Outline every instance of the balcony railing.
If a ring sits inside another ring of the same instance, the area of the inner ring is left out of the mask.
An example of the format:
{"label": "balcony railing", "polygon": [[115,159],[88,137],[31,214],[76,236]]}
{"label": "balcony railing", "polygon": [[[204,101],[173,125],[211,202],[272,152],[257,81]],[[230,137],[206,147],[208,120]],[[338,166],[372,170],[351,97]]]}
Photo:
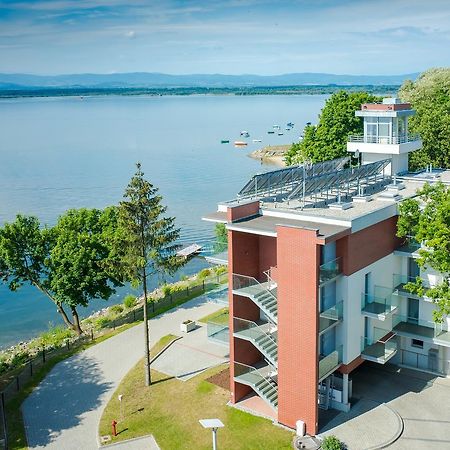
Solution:
{"label": "balcony railing", "polygon": [[341,274],[342,270],[342,257],[337,258],[321,265],[319,269],[319,280],[320,284],[323,284],[334,279]]}
{"label": "balcony railing", "polygon": [[209,339],[225,344],[229,345],[229,312],[227,311],[222,314],[214,319],[207,322],[207,335]]}
{"label": "balcony railing", "polygon": [[419,337],[421,339],[426,338],[440,343],[447,346],[450,346],[450,333],[447,329],[445,323],[438,323],[395,314],[393,315],[393,331],[400,335]]}
{"label": "balcony railing", "polygon": [[319,315],[319,334],[324,333],[327,329],[341,321],[343,317],[343,301],[339,301],[333,306],[323,311]]}
{"label": "balcony railing", "polygon": [[343,347],[339,346],[337,349],[326,356],[321,358],[319,361],[318,374],[319,378],[319,382],[325,378],[330,375],[341,365],[342,361],[342,353]]}
{"label": "balcony railing", "polygon": [[395,253],[403,253],[407,256],[409,257],[412,255],[417,254],[419,249],[421,248],[421,244],[414,241],[415,240],[411,240],[406,243],[400,247],[395,250]]}
{"label": "balcony railing", "polygon": [[228,242],[221,242],[214,240],[215,241],[210,241],[202,244],[202,247],[199,253],[209,262],[213,264],[228,265]]}
{"label": "balcony railing", "polygon": [[372,314],[379,316],[382,316],[383,319],[389,314],[393,312],[397,309],[397,306],[392,303],[393,299],[392,297],[393,289],[380,286],[375,286],[374,291],[374,295],[363,293],[361,295],[361,310],[363,313]]}
{"label": "balcony railing", "polygon": [[[405,286],[409,283],[415,283],[418,277],[413,277],[405,275],[398,274],[394,274],[393,279],[394,291],[399,295],[409,296],[414,297],[419,297],[418,295],[410,292]],[[424,295],[426,295],[426,291],[431,287],[423,283],[424,291]]]}
{"label": "balcony railing", "polygon": [[276,367],[277,363],[277,343],[275,331],[277,328],[269,323],[259,324],[248,320],[234,317],[233,320],[233,331],[235,336],[244,339],[248,340],[254,344],[267,359],[270,363]]}
{"label": "balcony railing", "polygon": [[388,361],[397,353],[398,345],[394,333],[382,330],[382,334],[384,334],[384,337],[380,337],[379,340],[375,340],[362,337],[361,340],[361,355],[363,359],[384,364]]}
{"label": "balcony railing", "polygon": [[411,133],[398,136],[381,136],[353,135],[348,136],[348,142],[364,143],[387,144],[401,144],[418,141],[420,140],[420,135],[417,133]]}

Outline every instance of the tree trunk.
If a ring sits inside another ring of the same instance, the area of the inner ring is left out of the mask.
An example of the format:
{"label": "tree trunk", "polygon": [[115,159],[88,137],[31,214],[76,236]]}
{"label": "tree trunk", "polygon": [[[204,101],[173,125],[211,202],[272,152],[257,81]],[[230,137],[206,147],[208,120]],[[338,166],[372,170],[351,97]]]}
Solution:
{"label": "tree trunk", "polygon": [[35,287],[36,287],[53,302],[56,306],[57,310],[62,317],[63,320],[66,326],[71,329],[75,331],[76,331],[75,325],[70,321],[67,315],[67,314],[60,303],[54,299],[50,292],[38,283],[34,282],[33,283]]}
{"label": "tree trunk", "polygon": [[77,311],[75,307],[71,307],[72,314],[73,320],[73,328],[77,335],[81,335],[83,332],[81,328],[81,326],[79,316]]}
{"label": "tree trunk", "polygon": [[150,342],[149,333],[148,319],[147,310],[147,288],[146,271],[144,266],[143,271],[143,280],[144,300],[143,304],[144,324],[144,353],[145,357],[144,361],[145,377],[145,382],[146,386],[150,386],[151,384],[150,358],[149,347]]}

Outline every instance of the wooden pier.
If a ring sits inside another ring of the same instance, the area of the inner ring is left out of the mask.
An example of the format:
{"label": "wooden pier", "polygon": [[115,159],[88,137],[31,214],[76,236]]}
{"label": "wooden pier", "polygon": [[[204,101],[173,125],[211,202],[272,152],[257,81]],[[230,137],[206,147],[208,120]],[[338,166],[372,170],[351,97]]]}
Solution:
{"label": "wooden pier", "polygon": [[202,246],[198,244],[192,244],[180,250],[177,252],[177,256],[187,259],[199,253],[202,248]]}

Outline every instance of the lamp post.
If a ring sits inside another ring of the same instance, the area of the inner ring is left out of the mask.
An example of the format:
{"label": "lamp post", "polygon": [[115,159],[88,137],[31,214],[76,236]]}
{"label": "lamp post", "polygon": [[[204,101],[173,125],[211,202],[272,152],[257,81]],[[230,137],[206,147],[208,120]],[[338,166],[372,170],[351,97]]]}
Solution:
{"label": "lamp post", "polygon": [[201,423],[200,424],[206,429],[212,429],[213,450],[217,450],[217,429],[220,428],[224,427],[224,424],[218,419],[202,419],[198,421]]}

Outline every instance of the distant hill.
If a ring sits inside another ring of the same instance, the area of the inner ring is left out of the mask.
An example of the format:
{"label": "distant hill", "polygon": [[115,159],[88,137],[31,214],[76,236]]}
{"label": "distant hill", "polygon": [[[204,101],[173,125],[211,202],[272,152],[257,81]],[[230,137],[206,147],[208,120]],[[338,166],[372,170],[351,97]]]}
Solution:
{"label": "distant hill", "polygon": [[47,76],[27,74],[0,74],[0,90],[52,88],[94,88],[98,89],[125,88],[164,88],[197,87],[217,88],[226,87],[254,87],[281,86],[336,85],[344,86],[349,85],[401,85],[405,79],[415,80],[419,74],[415,73],[400,75],[343,75],[320,73],[297,73],[269,76],[264,76],[248,74],[238,75],[207,74],[174,75],[159,73],[134,72],[134,73],[96,74],[78,74]]}

